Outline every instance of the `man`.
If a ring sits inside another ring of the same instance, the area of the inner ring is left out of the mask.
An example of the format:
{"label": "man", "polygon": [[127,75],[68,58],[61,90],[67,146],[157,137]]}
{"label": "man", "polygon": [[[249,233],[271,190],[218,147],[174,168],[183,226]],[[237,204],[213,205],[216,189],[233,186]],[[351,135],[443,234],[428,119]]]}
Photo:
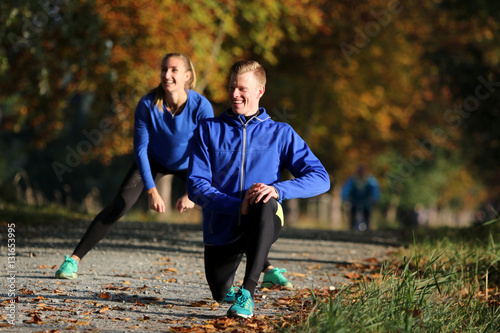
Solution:
{"label": "man", "polygon": [[342,188],[341,197],[344,202],[350,202],[350,219],[351,229],[363,231],[369,229],[370,225],[371,214],[372,206],[380,199],[380,189],[376,178],[368,174],[364,166],[360,164],[355,174],[346,181]]}
{"label": "man", "polygon": [[[205,269],[206,277],[214,299],[219,302],[227,300],[226,291],[232,291],[234,277],[244,253],[247,259],[244,279],[228,312],[228,316],[248,318],[253,316],[253,297],[261,271],[269,264],[267,257],[272,245],[277,239],[283,224],[282,200],[315,196],[329,190],[330,184],[328,173],[306,144],[288,124],[273,122],[264,108],[259,108],[259,102],[265,91],[266,75],[262,66],[254,61],[239,61],[231,67],[229,83],[229,95],[231,107],[220,116],[202,122],[195,133],[192,144],[192,152],[188,172],[188,194],[190,199],[203,208],[203,222],[205,253]],[[280,181],[283,169],[288,169],[295,178],[291,180]]]}

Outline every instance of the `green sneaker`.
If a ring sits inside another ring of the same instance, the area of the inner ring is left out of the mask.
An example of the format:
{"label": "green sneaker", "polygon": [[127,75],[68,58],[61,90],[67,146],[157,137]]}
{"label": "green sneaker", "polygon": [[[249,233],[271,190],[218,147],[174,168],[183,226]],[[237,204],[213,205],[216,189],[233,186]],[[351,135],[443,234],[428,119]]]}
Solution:
{"label": "green sneaker", "polygon": [[234,286],[230,286],[232,287],[227,291],[226,296],[223,301],[227,303],[233,303],[235,300],[236,292],[236,288]]}
{"label": "green sneaker", "polygon": [[61,266],[57,271],[55,274],[56,279],[57,278],[64,279],[76,279],[77,277],[76,271],[77,272],[78,261],[74,259],[67,255],[66,254],[65,260]]}
{"label": "green sneaker", "polygon": [[253,314],[254,303],[249,291],[241,287],[236,295],[234,303],[229,309],[227,313],[228,317],[233,317],[252,318]]}
{"label": "green sneaker", "polygon": [[293,287],[292,283],[285,278],[285,277],[281,274],[286,272],[286,269],[280,269],[276,267],[272,269],[264,274],[263,281],[261,285],[262,288],[271,288],[276,285],[281,286],[286,289],[293,289]]}

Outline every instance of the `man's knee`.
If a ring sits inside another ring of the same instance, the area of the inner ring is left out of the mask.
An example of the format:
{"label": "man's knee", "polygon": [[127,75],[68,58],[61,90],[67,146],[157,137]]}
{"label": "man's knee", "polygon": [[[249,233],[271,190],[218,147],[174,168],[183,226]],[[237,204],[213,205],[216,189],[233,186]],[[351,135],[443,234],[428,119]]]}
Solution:
{"label": "man's knee", "polygon": [[250,210],[256,212],[268,213],[270,212],[274,214],[276,211],[278,203],[276,199],[272,198],[270,200],[265,203],[262,200],[257,203],[250,205]]}

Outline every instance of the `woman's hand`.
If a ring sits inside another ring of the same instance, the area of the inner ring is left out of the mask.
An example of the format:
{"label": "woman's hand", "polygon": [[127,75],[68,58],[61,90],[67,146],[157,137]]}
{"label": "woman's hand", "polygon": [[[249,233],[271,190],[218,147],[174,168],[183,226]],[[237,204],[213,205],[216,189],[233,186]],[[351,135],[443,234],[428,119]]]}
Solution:
{"label": "woman's hand", "polygon": [[187,193],[180,197],[176,203],[175,208],[181,213],[187,210],[194,208],[195,203],[191,201],[188,197]]}
{"label": "woman's hand", "polygon": [[148,202],[149,208],[157,212],[164,213],[165,211],[165,205],[163,200],[159,194],[156,188],[157,187],[154,187],[147,191],[148,195]]}

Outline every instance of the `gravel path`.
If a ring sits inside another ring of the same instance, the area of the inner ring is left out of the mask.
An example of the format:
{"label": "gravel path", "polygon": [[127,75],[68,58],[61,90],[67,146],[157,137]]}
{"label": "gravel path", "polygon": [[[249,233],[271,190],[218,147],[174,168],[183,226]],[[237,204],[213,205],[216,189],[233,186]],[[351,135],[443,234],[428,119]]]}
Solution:
{"label": "gravel path", "polygon": [[[55,332],[63,330],[109,332],[189,330],[192,326],[203,325],[208,320],[225,316],[228,306],[214,304],[204,277],[202,233],[201,226],[160,223],[119,222],[105,239],[81,261],[77,280],[62,280],[52,278],[66,254],[70,254],[87,227],[88,222],[74,222],[49,225],[15,225],[15,265],[9,267],[7,222],[2,224],[1,256],[5,274],[1,280],[2,309],[1,318],[2,331],[11,332]],[[344,276],[354,264],[379,264],[399,245],[395,234],[388,232],[375,232],[359,233],[290,229],[284,229],[281,237],[274,245],[270,254],[270,261],[276,266],[287,269],[286,275],[296,289],[323,288],[351,282]],[[274,316],[286,314],[287,308],[273,306],[280,297],[294,295],[297,291],[274,290],[260,291],[256,292],[256,306],[254,311],[257,316]],[[242,282],[244,262],[238,271],[236,281]],[[13,319],[15,325],[7,327],[8,321]],[[11,299],[19,302],[11,304]],[[12,282],[16,283],[11,291]]]}

